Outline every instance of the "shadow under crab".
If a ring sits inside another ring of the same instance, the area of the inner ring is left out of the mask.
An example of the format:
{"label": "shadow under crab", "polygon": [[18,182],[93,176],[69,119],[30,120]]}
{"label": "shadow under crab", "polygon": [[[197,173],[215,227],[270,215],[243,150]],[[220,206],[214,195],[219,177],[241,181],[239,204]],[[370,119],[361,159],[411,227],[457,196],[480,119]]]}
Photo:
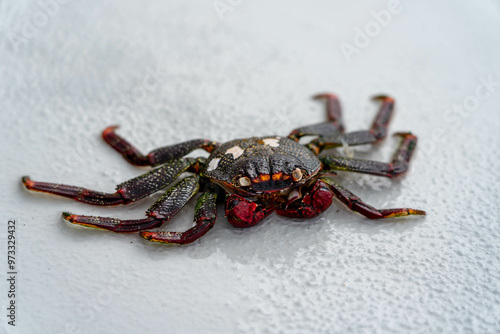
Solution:
{"label": "shadow under crab", "polygon": [[[103,139],[133,165],[158,167],[149,172],[118,185],[115,193],[106,193],[69,185],[32,181],[27,175],[21,179],[27,189],[68,197],[81,202],[96,205],[109,205],[128,204],[142,199],[170,185],[185,171],[194,174],[179,181],[165,192],[147,211],[145,219],[123,220],[114,218],[76,215],[64,212],[63,217],[71,223],[118,232],[139,232],[146,239],[162,243],[183,244],[191,243],[209,231],[215,223],[217,211],[217,200],[225,197],[227,220],[236,227],[248,227],[257,224],[273,212],[283,216],[295,218],[311,218],[325,211],[336,197],[350,209],[372,219],[417,215],[426,215],[424,211],[407,208],[377,209],[365,203],[351,192],[334,181],[335,169],[370,174],[392,178],[406,172],[418,139],[410,133],[397,133],[401,141],[390,163],[326,155],[318,156],[323,150],[346,145],[374,144],[386,137],[388,124],[394,109],[394,100],[386,96],[378,96],[374,99],[381,102],[380,108],[369,130],[345,132],[339,102],[335,94],[319,94],[315,98],[326,100],[327,122],[296,128],[286,137],[269,136],[240,139],[221,144],[205,139],[197,139],[157,149],[144,155],[116,133],[116,126],[109,127],[102,132]],[[194,226],[184,232],[149,231],[162,225],[176,215],[197,192],[201,192],[195,207]],[[208,158],[183,158],[189,153],[197,149],[203,149],[211,154]],[[304,146],[298,142],[302,136],[317,136]]]}

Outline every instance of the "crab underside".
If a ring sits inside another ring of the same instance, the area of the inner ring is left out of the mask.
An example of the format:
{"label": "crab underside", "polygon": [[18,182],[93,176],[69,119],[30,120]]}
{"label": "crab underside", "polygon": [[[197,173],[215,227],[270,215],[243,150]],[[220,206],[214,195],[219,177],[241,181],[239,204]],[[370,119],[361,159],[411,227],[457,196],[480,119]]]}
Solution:
{"label": "crab underside", "polygon": [[[335,94],[321,94],[314,97],[325,101],[328,120],[322,123],[297,128],[286,137],[268,137],[241,139],[222,144],[204,139],[197,139],[157,149],[144,155],[116,133],[115,126],[109,127],[102,132],[103,139],[133,165],[157,167],[147,173],[118,185],[115,193],[106,193],[74,186],[34,181],[26,176],[21,179],[28,190],[50,193],[94,205],[115,205],[132,203],[170,186],[182,173],[189,172],[193,175],[182,179],[168,189],[146,212],[146,218],[130,220],[63,213],[63,218],[74,224],[120,232],[140,232],[141,236],[152,241],[175,244],[186,244],[197,240],[212,228],[216,219],[218,198],[226,201],[226,215],[229,222],[236,227],[246,227],[255,225],[272,213],[294,218],[311,218],[325,211],[335,197],[352,210],[372,219],[416,215],[426,215],[424,211],[407,208],[387,209],[377,209],[367,204],[333,180],[336,170],[350,171],[392,178],[406,172],[418,139],[410,133],[397,133],[401,140],[390,163],[320,154],[323,150],[336,147],[376,143],[386,137],[388,124],[394,110],[394,100],[386,96],[378,96],[373,99],[382,102],[380,108],[369,130],[344,132],[340,104]],[[195,208],[194,225],[185,232],[151,231],[173,218],[191,198],[200,192]],[[187,154],[197,149],[203,149],[210,153],[209,158],[184,158]],[[304,145],[298,143],[302,136],[316,136],[313,140]]]}

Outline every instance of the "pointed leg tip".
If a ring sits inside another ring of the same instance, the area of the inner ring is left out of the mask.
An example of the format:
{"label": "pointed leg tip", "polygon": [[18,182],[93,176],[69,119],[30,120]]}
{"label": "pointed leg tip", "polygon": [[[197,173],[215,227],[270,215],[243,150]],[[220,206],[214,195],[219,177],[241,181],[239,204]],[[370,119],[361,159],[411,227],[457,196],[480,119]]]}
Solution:
{"label": "pointed leg tip", "polygon": [[111,125],[113,126],[109,126],[103,130],[102,135],[105,136],[109,134],[114,132],[119,126],[117,125]]}
{"label": "pointed leg tip", "polygon": [[165,239],[160,237],[157,232],[145,231],[141,231],[140,234],[143,238],[149,241],[154,242],[165,244],[172,244]]}
{"label": "pointed leg tip", "polygon": [[22,182],[24,186],[28,189],[32,189],[31,188],[33,185],[33,180],[32,182],[29,176],[23,176],[22,178]]}
{"label": "pointed leg tip", "polygon": [[72,224],[79,225],[77,226],[81,226],[94,227],[83,222],[80,222],[78,219],[79,216],[72,214],[68,212],[62,212],[62,218],[66,221]]}
{"label": "pointed leg tip", "polygon": [[148,240],[151,240],[153,236],[154,232],[145,231],[141,231],[140,233],[141,237],[142,237]]}
{"label": "pointed leg tip", "polygon": [[166,240],[162,240],[164,239],[160,237],[158,232],[148,231],[141,231],[140,233],[141,237],[148,240],[149,241],[161,243],[165,244],[169,244],[170,243]]}
{"label": "pointed leg tip", "polygon": [[426,216],[426,212],[422,210],[418,210],[412,209],[411,212],[411,214],[415,215]]}
{"label": "pointed leg tip", "polygon": [[393,134],[394,137],[400,137],[403,139],[401,140],[409,139],[413,140],[417,140],[417,137],[410,132],[398,132]]}
{"label": "pointed leg tip", "polygon": [[393,102],[395,101],[394,98],[393,98],[388,95],[383,94],[379,94],[372,97],[373,102],[374,101],[378,101]]}
{"label": "pointed leg tip", "polygon": [[317,94],[312,97],[314,99],[338,99],[337,95],[333,93],[319,93],[321,94]]}
{"label": "pointed leg tip", "polygon": [[397,132],[393,134],[395,135],[393,136],[412,136],[414,135],[410,132]]}

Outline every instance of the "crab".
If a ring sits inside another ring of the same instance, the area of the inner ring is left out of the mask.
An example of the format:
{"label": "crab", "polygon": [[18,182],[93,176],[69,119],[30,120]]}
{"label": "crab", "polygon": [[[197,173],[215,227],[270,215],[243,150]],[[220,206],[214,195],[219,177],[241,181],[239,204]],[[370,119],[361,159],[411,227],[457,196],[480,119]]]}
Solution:
{"label": "crab", "polygon": [[[335,170],[363,173],[391,178],[406,173],[417,143],[417,137],[408,132],[395,133],[402,139],[389,163],[332,155],[319,155],[322,151],[335,147],[377,143],[387,136],[388,123],[393,113],[395,100],[388,96],[375,96],[374,100],[380,102],[380,107],[369,130],[345,132],[339,100],[334,93],[324,93],[313,97],[325,101],[328,121],[295,129],[287,137],[273,136],[238,139],[221,144],[207,139],[197,139],[156,149],[145,155],[116,133],[117,126],[110,126],[102,132],[103,139],[133,165],[157,167],[147,173],[117,185],[115,193],[107,193],[69,185],[33,181],[27,175],[21,179],[27,189],[66,197],[89,204],[106,206],[133,203],[165,188],[170,187],[146,212],[146,218],[129,220],[63,213],[63,218],[73,224],[118,232],[140,232],[141,236],[151,241],[172,244],[186,244],[191,243],[207,233],[215,225],[218,199],[225,202],[225,215],[232,225],[239,228],[254,226],[274,212],[282,216],[303,219],[315,217],[326,210],[336,197],[351,210],[371,219],[379,219],[415,215],[425,216],[425,211],[408,208],[376,209],[334,181]],[[196,202],[193,226],[184,232],[161,231],[156,229],[174,217],[197,193],[201,193]],[[211,154],[207,157],[190,158],[184,156],[197,149],[203,149]],[[305,136],[315,136],[308,143],[302,144],[298,141]],[[186,171],[192,175],[180,178]],[[177,179],[181,180],[170,186]]]}

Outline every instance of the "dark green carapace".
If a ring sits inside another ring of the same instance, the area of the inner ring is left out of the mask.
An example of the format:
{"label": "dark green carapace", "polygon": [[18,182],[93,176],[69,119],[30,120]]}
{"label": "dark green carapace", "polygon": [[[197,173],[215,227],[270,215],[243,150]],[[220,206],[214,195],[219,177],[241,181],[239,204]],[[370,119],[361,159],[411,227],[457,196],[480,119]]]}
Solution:
{"label": "dark green carapace", "polygon": [[[302,178],[299,182],[317,174],[321,167],[321,162],[312,151],[295,141],[285,137],[256,137],[231,141],[223,144],[214,150],[206,162],[206,167],[203,174],[226,189],[243,189],[242,193],[256,195],[263,192],[271,192],[291,187],[295,182],[291,176],[294,170],[300,169],[302,173]],[[240,185],[237,180],[242,177],[247,177],[251,180],[251,184],[245,187]],[[236,188],[224,186],[230,185]]]}

